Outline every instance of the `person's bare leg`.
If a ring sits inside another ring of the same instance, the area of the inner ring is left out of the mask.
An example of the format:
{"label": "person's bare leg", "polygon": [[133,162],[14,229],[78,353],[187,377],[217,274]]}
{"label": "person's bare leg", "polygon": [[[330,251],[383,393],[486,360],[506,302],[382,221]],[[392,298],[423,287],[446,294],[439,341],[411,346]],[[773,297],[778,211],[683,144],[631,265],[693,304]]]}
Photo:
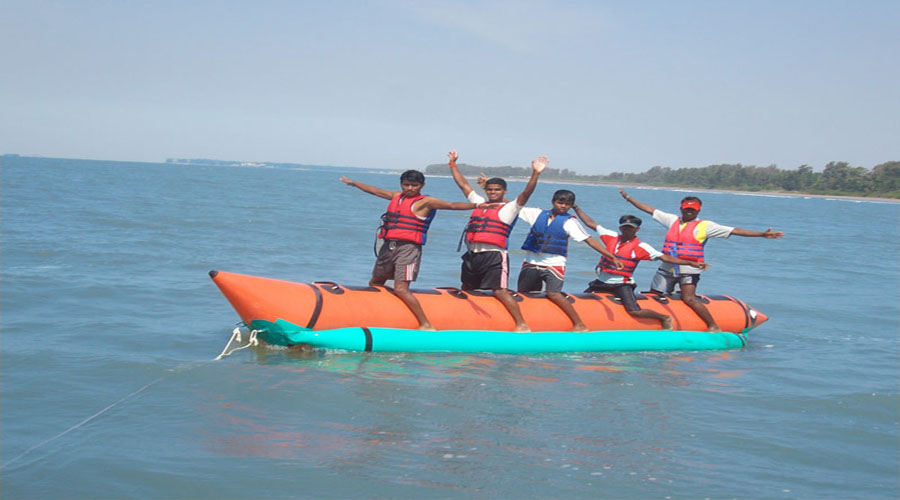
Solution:
{"label": "person's bare leg", "polygon": [[696,285],[689,285],[681,284],[681,292],[682,300],[697,313],[700,318],[707,324],[707,331],[712,332],[721,332],[722,330],[717,324],[708,310],[695,294]]}
{"label": "person's bare leg", "polygon": [[547,292],[545,296],[564,311],[573,323],[572,331],[577,332],[584,332],[589,331],[574,308],[563,295],[561,292]]}
{"label": "person's bare leg", "polygon": [[394,292],[407,306],[414,315],[419,323],[419,329],[422,330],[434,331],[435,329],[428,320],[419,302],[409,290],[409,281],[395,280]]}
{"label": "person's bare leg", "polygon": [[510,292],[506,289],[493,289],[493,294],[507,309],[514,320],[516,325],[513,331],[518,332],[530,332],[530,329],[524,320],[519,306]]}
{"label": "person's bare leg", "polygon": [[637,317],[648,318],[659,320],[662,324],[662,330],[671,330],[673,327],[673,321],[671,316],[662,314],[651,310],[643,310],[632,311],[628,311],[630,315]]}

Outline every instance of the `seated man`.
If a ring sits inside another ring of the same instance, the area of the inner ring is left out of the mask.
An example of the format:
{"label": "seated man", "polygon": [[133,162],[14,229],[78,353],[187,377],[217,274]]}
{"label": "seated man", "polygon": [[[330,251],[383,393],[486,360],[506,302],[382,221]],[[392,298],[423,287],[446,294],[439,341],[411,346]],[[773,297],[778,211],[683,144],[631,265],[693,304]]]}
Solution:
{"label": "seated man", "polygon": [[635,283],[633,277],[633,272],[641,260],[659,260],[673,264],[686,265],[704,270],[709,265],[704,262],[690,261],[662,254],[651,246],[639,240],[636,236],[642,222],[638,217],[631,215],[623,215],[619,220],[619,233],[609,230],[598,224],[578,206],[573,206],[575,212],[584,224],[596,231],[608,250],[616,256],[624,265],[624,269],[616,269],[606,257],[602,257],[596,268],[598,278],[589,283],[586,292],[606,291],[614,293],[631,316],[656,319],[662,323],[662,329],[669,330],[674,326],[671,316],[648,310],[642,310],[636,301],[634,293]]}

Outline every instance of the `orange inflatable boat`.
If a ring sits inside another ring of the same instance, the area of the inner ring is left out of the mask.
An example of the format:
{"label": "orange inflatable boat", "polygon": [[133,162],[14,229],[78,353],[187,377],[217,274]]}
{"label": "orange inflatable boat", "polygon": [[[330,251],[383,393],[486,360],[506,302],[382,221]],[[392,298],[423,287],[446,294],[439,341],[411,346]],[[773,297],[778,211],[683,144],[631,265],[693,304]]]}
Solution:
{"label": "orange inflatable boat", "polygon": [[[286,321],[310,330],[327,330],[350,327],[378,327],[400,329],[415,329],[419,325],[411,312],[389,287],[356,287],[327,282],[299,283],[210,270],[210,276],[245,323]],[[488,292],[464,292],[454,288],[412,290],[429,319],[438,330],[475,330],[512,331],[515,325],[506,308]],[[660,321],[631,317],[612,294],[604,293],[570,294],[568,298],[590,331],[625,330],[660,330]],[[745,333],[766,321],[768,317],[739,300],[727,295],[701,297],[711,314],[724,332]],[[516,294],[524,317],[533,332],[570,330],[572,325],[566,314],[541,294]],[[704,331],[707,325],[678,296],[664,297],[637,294],[640,307],[673,316],[675,330],[690,331]]]}

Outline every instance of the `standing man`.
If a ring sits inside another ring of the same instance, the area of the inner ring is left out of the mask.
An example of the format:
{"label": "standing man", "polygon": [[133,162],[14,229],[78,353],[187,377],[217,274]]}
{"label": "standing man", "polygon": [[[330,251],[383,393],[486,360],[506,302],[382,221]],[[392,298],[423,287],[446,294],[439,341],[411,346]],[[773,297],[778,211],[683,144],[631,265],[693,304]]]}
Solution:
{"label": "standing man", "polygon": [[616,269],[607,257],[602,257],[596,268],[598,278],[589,283],[587,292],[603,291],[612,293],[619,298],[626,311],[632,316],[659,320],[663,330],[672,330],[673,324],[671,316],[648,310],[640,309],[634,294],[635,282],[632,274],[641,260],[661,260],[666,263],[685,265],[706,270],[708,263],[691,261],[663,254],[648,244],[639,240],[636,235],[642,223],[641,219],[633,215],[624,215],[619,218],[619,234],[598,224],[577,205],[572,207],[577,215],[585,225],[595,230],[607,249],[622,261],[624,269]]}
{"label": "standing man", "polygon": [[[634,199],[620,187],[619,191],[623,198],[639,209],[652,215],[653,219],[668,228],[663,247],[663,253],[690,261],[703,262],[705,245],[710,238],[727,238],[733,235],[748,237],[760,237],[770,239],[781,239],[785,234],[780,231],[772,231],[771,227],[762,232],[720,225],[714,222],[697,218],[702,204],[699,198],[691,196],[683,198],[680,205],[681,217],[656,209],[652,206]],[[709,331],[720,332],[721,330],[705,306],[696,296],[696,287],[700,279],[699,270],[690,267],[663,262],[658,269],[651,284],[651,290],[658,293],[672,293],[676,284],[680,287],[683,301],[691,307],[706,323]]]}
{"label": "standing man", "polygon": [[493,204],[490,208],[481,208],[473,210],[466,227],[464,236],[467,244],[467,252],[462,256],[461,278],[462,290],[491,289],[494,295],[507,309],[515,322],[514,332],[526,332],[530,331],[523,317],[518,304],[508,290],[509,265],[508,254],[508,239],[520,211],[527,202],[534,190],[540,175],[546,167],[548,160],[544,155],[532,161],[532,174],[524,189],[513,202],[506,201],[507,185],[503,179],[495,177],[486,180],[483,186],[487,200],[475,192],[458,169],[456,163],[459,154],[452,150],[448,153],[450,170],[456,183],[470,202],[478,204],[488,203]]}
{"label": "standing man", "polygon": [[580,332],[587,331],[587,328],[573,307],[562,293],[562,288],[564,281],[569,237],[578,242],[582,241],[611,260],[615,269],[623,269],[623,264],[599,242],[590,236],[582,225],[569,212],[575,200],[575,194],[568,190],[559,190],[554,193],[552,200],[552,208],[548,210],[526,207],[520,210],[520,218],[530,224],[531,228],[522,247],[527,252],[518,279],[518,292],[540,291],[545,287],[546,297],[563,310],[573,323],[573,331]]}
{"label": "standing man", "polygon": [[391,191],[354,181],[342,175],[340,180],[346,184],[378,197],[390,200],[387,210],[381,217],[382,223],[378,237],[385,240],[377,256],[369,286],[383,285],[388,280],[394,280],[394,292],[407,306],[418,320],[420,330],[434,330],[417,300],[409,290],[409,284],[416,279],[420,267],[422,250],[430,224],[438,209],[463,210],[471,210],[477,208],[476,203],[449,202],[420,194],[425,182],[424,174],[415,170],[408,170],[401,175],[400,180],[401,191]]}

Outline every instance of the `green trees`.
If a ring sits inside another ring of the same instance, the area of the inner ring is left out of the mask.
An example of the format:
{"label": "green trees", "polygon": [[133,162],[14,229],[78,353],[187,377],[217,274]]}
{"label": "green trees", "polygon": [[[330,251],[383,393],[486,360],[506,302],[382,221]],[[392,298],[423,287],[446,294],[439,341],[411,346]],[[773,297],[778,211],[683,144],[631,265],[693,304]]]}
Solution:
{"label": "green trees", "polygon": [[[863,167],[854,167],[846,162],[829,162],[821,172],[815,172],[811,166],[803,165],[794,170],[784,170],[772,165],[766,167],[746,166],[739,164],[721,164],[698,168],[673,168],[655,166],[644,172],[636,173],[613,172],[607,175],[580,175],[568,169],[557,169],[549,168],[543,173],[544,178],[582,182],[589,181],[669,187],[693,187],[715,189],[729,189],[747,191],[768,191],[900,198],[900,161],[890,161],[875,166],[870,170]],[[459,165],[464,175],[476,176],[483,172],[488,176],[509,177],[528,177],[531,169],[520,167],[484,167]],[[431,175],[444,175],[448,173],[445,165],[430,165],[425,172]]]}

